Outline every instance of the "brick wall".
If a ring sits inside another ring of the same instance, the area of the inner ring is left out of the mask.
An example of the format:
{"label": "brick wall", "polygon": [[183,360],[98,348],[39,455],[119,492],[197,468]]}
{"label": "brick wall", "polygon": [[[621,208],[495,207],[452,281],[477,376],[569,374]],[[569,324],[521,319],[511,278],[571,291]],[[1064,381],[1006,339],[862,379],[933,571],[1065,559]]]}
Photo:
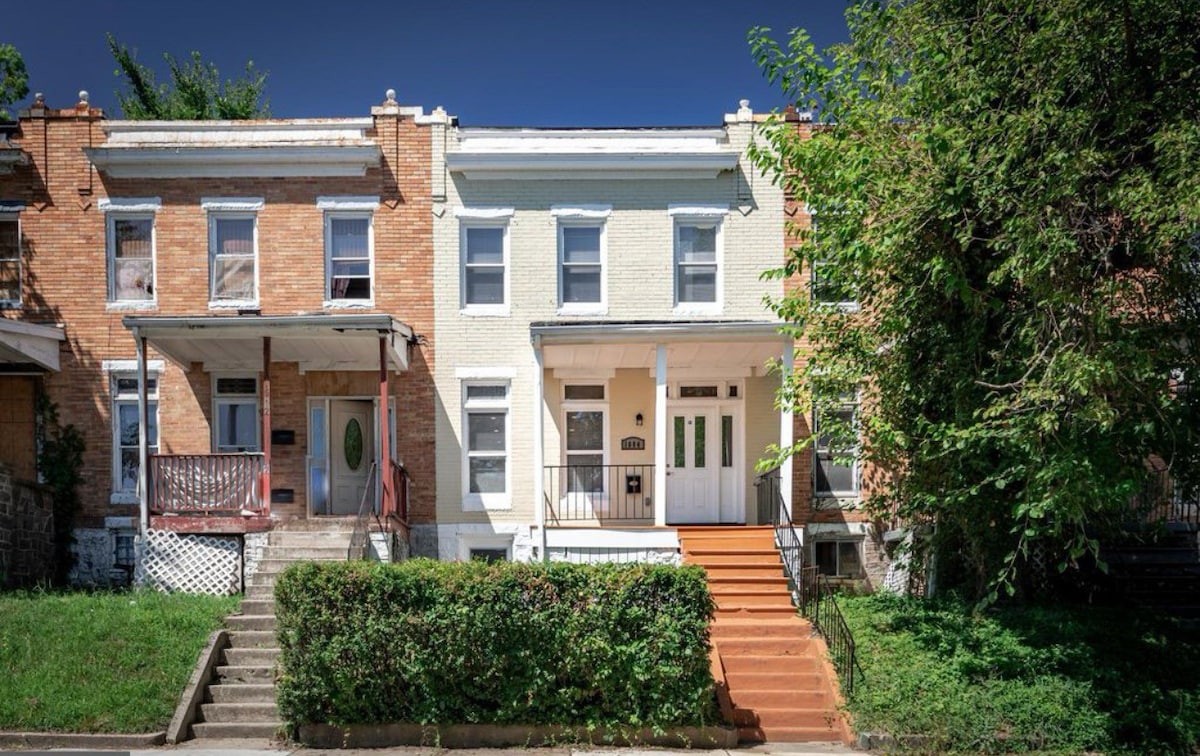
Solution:
{"label": "brick wall", "polygon": [[[135,314],[208,316],[208,230],[201,197],[263,197],[264,205],[257,215],[260,307],[262,315],[333,312],[324,308],[324,220],[315,198],[326,195],[377,195],[381,203],[374,215],[375,297],[371,312],[386,313],[411,326],[422,342],[412,350],[410,370],[391,379],[400,415],[399,454],[411,468],[433,470],[433,324],[431,278],[430,132],[407,115],[379,115],[367,135],[381,146],[382,165],[354,178],[258,178],[116,179],[92,168],[82,149],[104,142],[99,110],[47,110],[22,119],[12,143],[27,152],[31,161],[0,180],[0,199],[25,201],[21,217],[24,259],[22,308],[1,312],[0,316],[65,325],[61,372],[46,378],[47,393],[59,404],[62,422],[76,424],[84,433],[86,445],[80,527],[101,527],[105,516],[132,514],[130,505],[112,505],[112,433],[109,377],[102,368],[105,360],[134,360],[135,342],[120,320],[130,313],[106,306],[106,224],[97,202],[102,198],[159,197],[163,203],[155,218],[157,305]],[[164,452],[210,452],[211,377],[195,364],[186,371],[168,362],[159,384],[160,449]],[[305,396],[318,376],[301,376],[295,364],[273,365],[273,426],[296,430],[296,446],[277,448],[273,485],[296,489],[296,505],[282,508],[285,514],[301,515],[305,506],[304,453],[307,444]],[[417,475],[411,509],[415,522],[431,522],[434,515],[434,475]],[[366,395],[378,395],[375,372],[365,373],[373,387]]]}

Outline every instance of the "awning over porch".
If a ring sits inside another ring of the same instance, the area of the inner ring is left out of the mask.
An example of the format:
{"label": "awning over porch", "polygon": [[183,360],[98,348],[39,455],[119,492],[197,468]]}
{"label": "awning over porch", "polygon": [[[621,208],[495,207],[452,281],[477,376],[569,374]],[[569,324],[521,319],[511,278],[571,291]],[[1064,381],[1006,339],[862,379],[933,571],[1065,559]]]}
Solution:
{"label": "awning over porch", "polygon": [[781,323],[770,321],[679,321],[561,322],[550,321],[531,323],[531,339],[543,352],[543,367],[558,370],[578,370],[646,368],[653,374],[657,366],[658,346],[664,347],[668,369],[702,367],[709,373],[723,372],[729,375],[765,375],[769,360],[779,360],[789,337],[779,332]]}
{"label": "awning over porch", "polygon": [[168,359],[186,369],[193,363],[203,363],[205,370],[261,370],[263,366],[263,338],[271,339],[271,360],[298,363],[302,371],[329,370],[375,371],[380,365],[380,338],[384,340],[388,362],[394,371],[403,371],[408,369],[408,342],[413,339],[412,329],[388,315],[374,314],[323,314],[287,316],[260,316],[256,315],[183,317],[127,316],[122,323],[137,337],[145,338],[148,344]]}
{"label": "awning over porch", "polygon": [[64,332],[58,327],[28,323],[21,321],[0,318],[0,373],[58,371],[60,367],[59,354],[59,344],[65,340]]}

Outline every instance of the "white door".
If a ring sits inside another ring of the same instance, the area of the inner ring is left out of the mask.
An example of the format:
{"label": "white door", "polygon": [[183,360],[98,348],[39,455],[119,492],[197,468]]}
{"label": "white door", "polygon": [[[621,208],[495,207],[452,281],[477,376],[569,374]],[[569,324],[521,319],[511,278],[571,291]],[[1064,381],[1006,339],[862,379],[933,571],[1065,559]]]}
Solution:
{"label": "white door", "polygon": [[720,486],[719,481],[720,461],[714,453],[719,429],[716,424],[717,413],[714,408],[702,406],[669,409],[668,413],[667,496],[667,521],[673,524],[702,523],[715,523],[719,521]]}
{"label": "white door", "polygon": [[373,489],[368,492],[371,482],[371,466],[374,459],[374,432],[372,422],[374,407],[371,401],[336,400],[331,402],[330,443],[331,492],[330,513],[336,515],[350,515],[357,514],[364,495],[374,497]]}

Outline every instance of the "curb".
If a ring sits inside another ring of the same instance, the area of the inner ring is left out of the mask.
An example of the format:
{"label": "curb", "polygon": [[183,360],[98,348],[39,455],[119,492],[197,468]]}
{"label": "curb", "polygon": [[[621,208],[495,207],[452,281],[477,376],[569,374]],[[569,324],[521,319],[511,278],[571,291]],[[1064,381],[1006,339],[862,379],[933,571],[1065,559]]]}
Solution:
{"label": "curb", "polygon": [[300,725],[297,741],[309,747],[325,749],[350,748],[358,749],[403,746],[433,746],[441,748],[489,748],[550,746],[581,743],[608,746],[648,746],[673,748],[728,749],[737,747],[737,734],[735,730],[716,727],[682,727],[656,731],[649,728],[597,728],[557,726],[486,725],[431,725],[405,724],[336,726],[327,724]]}
{"label": "curb", "polygon": [[39,749],[62,748],[85,750],[129,750],[163,745],[166,740],[166,732],[161,731],[141,734],[94,734],[27,732],[0,732],[0,749]]}

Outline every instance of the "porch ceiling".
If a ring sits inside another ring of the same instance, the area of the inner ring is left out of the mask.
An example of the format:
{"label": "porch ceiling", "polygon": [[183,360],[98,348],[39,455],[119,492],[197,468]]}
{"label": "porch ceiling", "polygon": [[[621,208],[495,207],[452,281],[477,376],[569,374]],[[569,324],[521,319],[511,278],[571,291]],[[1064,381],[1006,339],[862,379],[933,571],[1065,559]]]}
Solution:
{"label": "porch ceiling", "polygon": [[57,372],[60,368],[59,355],[59,343],[65,340],[65,335],[60,328],[0,318],[0,367],[20,369],[26,367],[36,370]]}
{"label": "porch ceiling", "polygon": [[270,336],[272,362],[297,362],[302,371],[323,370],[367,371],[379,369],[379,337],[384,336],[387,359],[392,370],[403,371],[408,368],[407,342],[413,338],[412,329],[387,315],[352,315],[164,317],[125,317],[123,323],[134,335],[146,337],[149,345],[168,359],[186,369],[193,363],[203,363],[205,370],[262,370],[263,339]]}

